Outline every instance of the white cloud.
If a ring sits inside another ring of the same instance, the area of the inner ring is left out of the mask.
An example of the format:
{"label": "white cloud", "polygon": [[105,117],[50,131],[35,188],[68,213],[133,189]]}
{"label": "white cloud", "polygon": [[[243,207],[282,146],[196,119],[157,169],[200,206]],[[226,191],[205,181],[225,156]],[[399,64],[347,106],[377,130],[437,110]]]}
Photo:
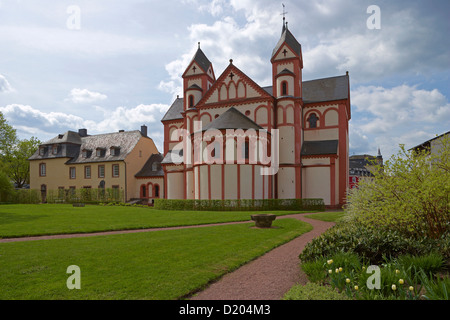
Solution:
{"label": "white cloud", "polygon": [[13,89],[8,81],[5,76],[4,76],[0,74],[0,93],[6,93],[13,92]]}
{"label": "white cloud", "polygon": [[17,129],[19,134],[26,137],[35,136],[44,137],[43,140],[49,139],[58,134],[71,130],[77,131],[80,128],[87,128],[89,133],[96,134],[114,132],[120,130],[139,130],[141,125],[147,125],[149,128],[149,135],[155,142],[160,150],[163,142],[163,127],[160,121],[168,109],[169,105],[161,104],[139,105],[133,108],[119,107],[111,111],[102,108],[104,115],[103,119],[96,120],[83,118],[75,115],[58,112],[43,112],[28,105],[16,104],[11,104],[4,107],[0,107],[0,110],[8,121],[10,125]]}
{"label": "white cloud", "polygon": [[77,103],[90,103],[107,99],[107,96],[103,94],[96,92],[89,91],[88,89],[83,89],[76,88],[72,89],[69,95],[69,98],[72,102]]}
{"label": "white cloud", "polygon": [[418,89],[417,86],[402,85],[391,88],[386,88],[379,86],[363,86],[351,91],[353,113],[350,128],[350,146],[354,152],[365,153],[375,150],[379,147],[388,155],[395,153],[400,143],[409,147],[416,145],[448,130],[450,126],[450,104],[446,97],[436,89],[430,90]]}

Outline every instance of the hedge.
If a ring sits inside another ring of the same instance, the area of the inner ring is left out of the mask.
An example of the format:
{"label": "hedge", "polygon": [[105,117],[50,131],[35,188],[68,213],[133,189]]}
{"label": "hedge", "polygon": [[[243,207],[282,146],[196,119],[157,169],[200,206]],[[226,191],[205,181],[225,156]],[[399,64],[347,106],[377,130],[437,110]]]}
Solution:
{"label": "hedge", "polygon": [[[124,202],[124,194],[123,190],[109,189],[90,189],[82,188],[80,189],[72,190],[68,189],[60,190],[48,190],[46,193],[46,197],[45,202],[50,203],[88,203],[95,204],[105,202]],[[40,190],[30,189],[17,189],[2,199],[2,203],[23,204],[35,204],[43,202]]]}
{"label": "hedge", "polygon": [[155,199],[154,205],[155,209],[166,210],[186,210],[209,211],[250,211],[285,210],[315,210],[322,211],[326,208],[323,199],[245,199],[223,200],[196,200],[162,199]]}

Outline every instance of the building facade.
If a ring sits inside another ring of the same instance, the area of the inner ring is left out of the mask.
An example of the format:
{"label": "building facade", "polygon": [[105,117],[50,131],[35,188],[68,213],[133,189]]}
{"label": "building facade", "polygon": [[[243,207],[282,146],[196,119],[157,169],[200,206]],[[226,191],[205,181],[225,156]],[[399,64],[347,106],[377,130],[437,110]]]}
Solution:
{"label": "building facade", "polygon": [[41,191],[42,200],[45,202],[47,194],[50,190],[63,193],[83,189],[112,189],[123,195],[122,201],[128,201],[133,198],[139,197],[139,186],[136,182],[136,174],[140,172],[151,155],[159,153],[152,139],[147,136],[147,127],[142,125],[141,130],[129,131],[121,131],[113,133],[93,135],[88,135],[87,129],[81,129],[77,132],[73,131],[68,131],[42,144],[30,159],[30,188]]}
{"label": "building facade", "polygon": [[376,156],[366,155],[368,154],[360,155],[353,155],[349,157],[349,189],[357,188],[360,180],[365,177],[374,177],[372,172],[375,165],[383,165],[383,158],[380,149],[378,149],[378,155]]}
{"label": "building facade", "polygon": [[[228,66],[217,79],[212,64],[203,51],[199,48],[183,74],[183,97],[178,97],[162,119],[164,127],[164,157],[161,163],[164,177],[164,197],[170,199],[262,199],[323,198],[327,206],[343,206],[349,181],[348,134],[348,123],[351,117],[349,75],[304,81],[302,77],[303,62],[301,45],[283,22],[282,34],[272,53],[269,66],[272,71],[272,85],[261,87],[230,61]],[[276,162],[276,170],[268,170],[273,167]]]}

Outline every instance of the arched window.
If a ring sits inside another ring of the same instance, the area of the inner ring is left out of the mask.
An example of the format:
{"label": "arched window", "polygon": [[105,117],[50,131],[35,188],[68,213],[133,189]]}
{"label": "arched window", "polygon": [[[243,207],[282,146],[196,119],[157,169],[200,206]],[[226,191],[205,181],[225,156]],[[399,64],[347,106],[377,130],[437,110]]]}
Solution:
{"label": "arched window", "polygon": [[144,186],[143,184],[141,187],[141,198],[143,198],[147,197],[146,188],[145,184]]}
{"label": "arched window", "polygon": [[281,84],[281,91],[283,96],[289,95],[288,94],[288,86],[287,81],[283,81]]}
{"label": "arched window", "polygon": [[308,120],[310,129],[311,128],[317,128],[317,121],[320,119],[315,115],[317,114],[313,113],[309,116]]}
{"label": "arched window", "polygon": [[195,107],[194,106],[194,97],[195,96],[191,95],[189,97],[189,108]]}
{"label": "arched window", "polygon": [[159,185],[155,185],[154,188],[154,196],[155,198],[159,198]]}

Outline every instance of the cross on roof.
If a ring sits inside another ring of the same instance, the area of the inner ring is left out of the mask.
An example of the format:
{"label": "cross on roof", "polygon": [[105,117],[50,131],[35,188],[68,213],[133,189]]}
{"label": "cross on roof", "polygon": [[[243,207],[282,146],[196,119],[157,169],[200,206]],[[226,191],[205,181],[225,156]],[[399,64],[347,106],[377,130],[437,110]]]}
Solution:
{"label": "cross on roof", "polygon": [[195,65],[193,68],[193,72],[195,73],[197,68],[196,67]]}
{"label": "cross on roof", "polygon": [[286,57],[286,55],[288,52],[286,49],[286,48],[281,52],[285,55],[283,56]]}
{"label": "cross on roof", "polygon": [[235,75],[231,72],[229,76],[231,80],[232,80]]}

